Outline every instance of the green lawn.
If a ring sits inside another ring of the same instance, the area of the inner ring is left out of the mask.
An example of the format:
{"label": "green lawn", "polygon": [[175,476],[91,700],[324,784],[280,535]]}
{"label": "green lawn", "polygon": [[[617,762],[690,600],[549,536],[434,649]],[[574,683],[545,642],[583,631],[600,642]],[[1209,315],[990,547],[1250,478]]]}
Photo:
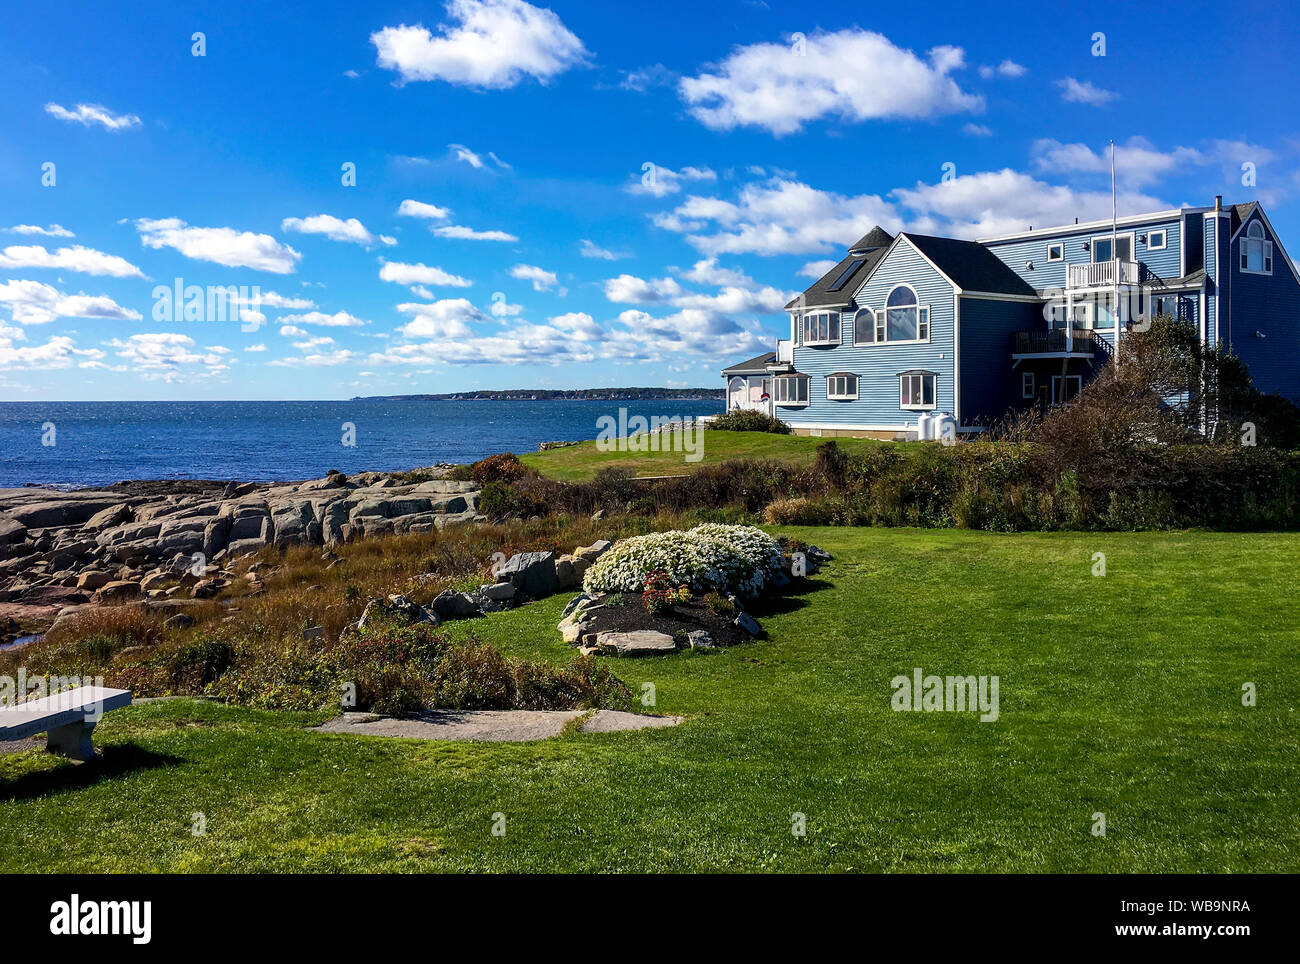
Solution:
{"label": "green lawn", "polygon": [[[613,467],[629,469],[640,477],[684,475],[700,464],[716,463],[735,458],[776,458],[799,462],[812,462],[817,449],[826,439],[813,437],[754,432],[708,431],[702,432],[702,456],[696,462],[687,462],[684,451],[641,452],[619,451],[598,452],[595,441],[586,441],[574,446],[521,455],[521,461],[548,477],[561,481],[580,481],[592,478],[600,469]],[[871,446],[908,444],[839,437],[836,442],[847,451],[854,452]]]}
{"label": "green lawn", "polygon": [[[1058,871],[1187,872],[1300,870],[1300,639],[1300,599],[1294,591],[1300,537],[1268,534],[989,534],[952,530],[787,529],[836,553],[808,593],[782,601],[763,621],[771,637],[730,650],[610,663],[634,689],[653,681],[660,711],[689,716],[681,727],[624,734],[572,735],[534,744],[444,744],[311,733],[304,715],[263,713],[195,701],[171,701],[110,713],[97,736],[104,760],[79,768],[37,752],[0,756],[0,870],[9,871]],[[918,666],[927,672],[1000,676],[1000,720],[981,724],[973,714],[891,712],[889,680]],[[476,632],[514,654],[564,662],[572,656],[553,631],[564,597],[474,622]],[[1239,687],[1248,680],[1258,685],[1258,707],[1242,707]],[[789,832],[795,811],[807,814],[807,837]],[[1107,814],[1107,836],[1089,833],[1096,811]],[[1107,576],[1091,575],[1094,552],[1105,552]],[[207,835],[190,834],[194,812],[206,814]],[[490,834],[495,812],[506,814],[506,836]]]}

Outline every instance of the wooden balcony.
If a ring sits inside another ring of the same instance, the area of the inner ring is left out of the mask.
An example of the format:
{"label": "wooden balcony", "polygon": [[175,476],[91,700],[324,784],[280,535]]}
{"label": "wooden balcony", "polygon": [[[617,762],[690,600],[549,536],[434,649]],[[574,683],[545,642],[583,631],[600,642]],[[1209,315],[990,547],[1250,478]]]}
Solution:
{"label": "wooden balcony", "polygon": [[1091,358],[1094,353],[1093,331],[1087,329],[1061,329],[1020,331],[1012,332],[1012,357],[1076,357]]}
{"label": "wooden balcony", "polygon": [[1114,260],[1101,262],[1068,265],[1067,284],[1070,288],[1098,287],[1117,284],[1136,284],[1140,281],[1141,267],[1139,262]]}

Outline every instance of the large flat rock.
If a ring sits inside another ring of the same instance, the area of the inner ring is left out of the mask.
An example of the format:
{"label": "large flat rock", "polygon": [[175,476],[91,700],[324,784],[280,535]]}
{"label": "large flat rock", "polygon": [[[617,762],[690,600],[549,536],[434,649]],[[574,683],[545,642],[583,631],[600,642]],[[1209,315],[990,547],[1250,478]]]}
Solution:
{"label": "large flat rock", "polygon": [[[343,733],[416,739],[488,742],[520,742],[557,737],[569,722],[589,712],[583,710],[551,711],[508,710],[433,710],[411,718],[378,717],[374,714],[346,713],[315,729],[321,732]],[[601,733],[673,726],[681,722],[681,717],[659,717],[600,709],[579,727],[583,733]]]}

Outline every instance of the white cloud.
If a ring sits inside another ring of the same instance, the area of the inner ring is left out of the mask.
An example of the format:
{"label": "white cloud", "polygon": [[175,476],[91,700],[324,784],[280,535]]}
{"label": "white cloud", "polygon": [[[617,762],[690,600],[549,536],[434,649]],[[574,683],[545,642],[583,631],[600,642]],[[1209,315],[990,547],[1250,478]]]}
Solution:
{"label": "white cloud", "polygon": [[[1179,146],[1163,153],[1143,137],[1134,136],[1125,144],[1116,145],[1115,162],[1117,181],[1122,184],[1142,185],[1152,183],[1179,169],[1206,163],[1209,159],[1197,149]],[[1031,150],[1032,161],[1036,169],[1057,174],[1090,173],[1109,175],[1111,168],[1110,146],[1101,147],[1096,152],[1083,143],[1064,144],[1051,139],[1041,139],[1033,143]]]}
{"label": "white cloud", "polygon": [[35,225],[20,224],[4,229],[10,233],[28,235],[37,235],[51,237],[59,237],[70,238],[75,236],[73,232],[57,224],[52,224],[47,227]]}
{"label": "white cloud", "polygon": [[25,333],[20,329],[0,325],[0,370],[58,369],[71,367],[78,358],[87,360],[77,363],[83,365],[92,363],[105,356],[102,351],[95,349],[77,349],[72,338],[67,336],[56,336],[42,345],[16,346],[14,342],[27,340]]}
{"label": "white cloud", "polygon": [[996,76],[1011,78],[1019,78],[1028,73],[1028,69],[1022,65],[1008,59],[1006,59],[996,66],[980,66],[979,71],[980,76],[985,79],[990,79]]}
{"label": "white cloud", "polygon": [[255,307],[267,307],[291,310],[301,310],[312,309],[316,307],[315,303],[310,299],[290,296],[284,296],[274,291],[262,291],[257,288],[256,296],[250,296],[245,302],[235,298],[237,303],[249,305]]}
{"label": "white cloud", "polygon": [[229,365],[223,353],[209,348],[196,349],[194,339],[181,333],[166,332],[133,335],[124,340],[115,339],[107,344],[116,349],[115,353],[130,364],[138,376],[147,380],[180,381],[189,376],[208,376],[226,371]]}
{"label": "white cloud", "polygon": [[683,289],[674,279],[668,278],[653,280],[646,280],[627,274],[622,274],[615,278],[607,279],[603,285],[604,293],[607,300],[614,303],[631,304],[643,304],[666,301],[672,297],[681,294]]}
{"label": "white cloud", "polygon": [[653,87],[673,87],[677,82],[679,75],[662,64],[657,63],[651,66],[635,70],[624,71],[622,80],[618,86],[622,89],[642,93]]}
{"label": "white cloud", "polygon": [[227,227],[208,228],[192,227],[176,217],[158,220],[140,219],[135,222],[143,244],[155,250],[170,246],[191,259],[211,262],[231,267],[244,267],[280,274],[292,273],[301,257],[299,252],[268,235],[243,232]]}
{"label": "white cloud", "polygon": [[695,283],[718,286],[730,285],[737,286],[748,286],[755,282],[742,271],[720,267],[717,258],[709,258],[695,262],[691,269],[681,273],[682,278]]}
{"label": "white cloud", "polygon": [[440,300],[432,303],[405,303],[397,306],[398,312],[411,316],[412,320],[398,329],[399,333],[408,338],[453,338],[466,337],[472,334],[471,325],[488,323],[492,320],[465,298]]}
{"label": "white cloud", "polygon": [[282,316],[276,322],[293,325],[313,325],[325,327],[359,327],[369,323],[342,310],[331,315],[316,311],[306,313]]}
{"label": "white cloud", "polygon": [[[1086,192],[1063,186],[1050,185],[1023,173],[1004,168],[1000,171],[965,175],[937,184],[918,184],[913,188],[893,191],[901,204],[916,213],[910,221],[910,229],[919,232],[966,238],[984,237],[1026,230],[1032,225],[1042,227],[1070,223],[1074,217],[1086,220],[1108,217],[1111,211],[1111,196],[1109,190]],[[1157,198],[1133,191],[1121,191],[1117,199],[1120,215],[1169,207]]]}
{"label": "white cloud", "polygon": [[382,235],[375,236],[356,218],[342,219],[329,215],[322,214],[301,218],[291,217],[283,219],[281,223],[281,231],[305,234],[322,235],[334,241],[355,243],[368,246],[378,243],[390,246],[397,243],[396,239]]}
{"label": "white cloud", "polygon": [[587,59],[586,48],[552,10],[538,8],[520,0],[449,0],[445,8],[450,22],[440,25],[437,37],[423,25],[386,27],[371,35],[379,66],[398,72],[401,82],[438,80],[484,88],[508,88],[531,76],[542,83]]}
{"label": "white cloud", "polygon": [[630,256],[600,247],[588,239],[582,239],[580,245],[580,255],[585,258],[614,261]]}
{"label": "white cloud", "polygon": [[107,296],[68,295],[40,282],[23,280],[0,282],[0,304],[9,306],[13,321],[26,325],[48,323],[60,317],[109,319],[114,320],[141,320],[141,313],[123,307]]}
{"label": "white cloud", "polygon": [[267,346],[262,343],[247,346],[243,349],[245,352],[256,353],[264,352],[267,350]]}
{"label": "white cloud", "polygon": [[1056,81],[1057,86],[1062,89],[1062,99],[1068,102],[1086,103],[1095,106],[1101,106],[1119,97],[1115,92],[1096,87],[1089,81],[1080,81],[1073,77],[1067,77]]}
{"label": "white cloud", "polygon": [[968,122],[962,128],[963,132],[971,136],[985,137],[992,136],[993,132],[991,128],[985,125]]}
{"label": "white cloud", "polygon": [[519,240],[517,236],[498,230],[478,231],[465,226],[454,225],[431,228],[432,232],[439,237],[463,240],[476,240],[514,242]]}
{"label": "white cloud", "polygon": [[814,32],[802,44],[761,43],[737,48],[714,71],[682,79],[678,89],[691,114],[710,128],[726,130],[744,126],[759,127],[779,136],[797,132],[808,122],[827,116],[851,122],[891,118],[924,118],[983,109],[982,97],[964,92],[949,75],[965,64],[962,48],[942,46],[931,49],[925,60],[880,34],[855,28],[832,33]]}
{"label": "white cloud", "polygon": [[536,266],[520,264],[513,267],[510,271],[510,276],[520,280],[525,280],[531,282],[533,289],[539,292],[548,290],[558,284],[558,279],[556,274]]}
{"label": "white cloud", "polygon": [[515,317],[521,314],[523,310],[523,305],[509,303],[502,292],[498,292],[493,295],[490,305],[489,310],[494,317],[501,318]]}
{"label": "white cloud", "polygon": [[806,264],[796,273],[801,276],[810,278],[814,280],[821,278],[834,267],[839,263],[837,261],[828,259],[813,261]]}
{"label": "white cloud", "polygon": [[81,124],[86,127],[96,124],[112,131],[124,130],[139,126],[142,122],[138,116],[131,114],[115,114],[101,105],[84,103],[76,105],[75,110],[69,110],[56,103],[46,103],[45,112],[63,121]]}
{"label": "white cloud", "polygon": [[717,174],[707,167],[688,166],[676,171],[646,161],[642,166],[642,172],[639,178],[630,183],[627,188],[628,193],[649,195],[655,197],[662,197],[681,191],[683,182],[692,181],[717,181]]}
{"label": "white cloud", "polygon": [[468,287],[472,285],[471,281],[463,277],[451,274],[437,267],[427,266],[422,263],[411,264],[396,262],[384,262],[381,267],[379,274],[380,279],[407,285],[419,284],[456,287]]}
{"label": "white cloud", "polygon": [[685,234],[689,243],[707,255],[749,253],[766,255],[840,252],[878,223],[893,232],[902,222],[893,205],[876,195],[848,196],[817,190],[801,182],[774,178],[743,186],[735,202],[692,195],[672,211],[655,216],[654,223],[664,229]]}
{"label": "white cloud", "polygon": [[122,258],[82,246],[64,247],[52,252],[39,245],[24,246],[10,246],[0,250],[0,268],[48,268],[69,270],[85,274],[145,278],[141,270]]}
{"label": "white cloud", "polygon": [[422,218],[433,220],[444,220],[451,216],[451,209],[439,207],[435,205],[410,199],[405,199],[400,204],[397,212],[398,216],[406,216]]}
{"label": "white cloud", "polygon": [[305,337],[309,335],[308,331],[293,325],[284,325],[279,330],[279,334],[284,337]]}

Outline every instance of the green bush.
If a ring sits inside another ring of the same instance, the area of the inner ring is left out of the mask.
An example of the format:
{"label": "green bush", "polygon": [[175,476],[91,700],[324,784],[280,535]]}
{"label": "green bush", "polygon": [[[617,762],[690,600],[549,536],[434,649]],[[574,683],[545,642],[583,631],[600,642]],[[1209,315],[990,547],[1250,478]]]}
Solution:
{"label": "green bush", "polygon": [[735,409],[714,417],[707,424],[707,430],[715,430],[769,433],[787,435],[792,433],[792,428],[786,423],[764,412],[747,409]]}

